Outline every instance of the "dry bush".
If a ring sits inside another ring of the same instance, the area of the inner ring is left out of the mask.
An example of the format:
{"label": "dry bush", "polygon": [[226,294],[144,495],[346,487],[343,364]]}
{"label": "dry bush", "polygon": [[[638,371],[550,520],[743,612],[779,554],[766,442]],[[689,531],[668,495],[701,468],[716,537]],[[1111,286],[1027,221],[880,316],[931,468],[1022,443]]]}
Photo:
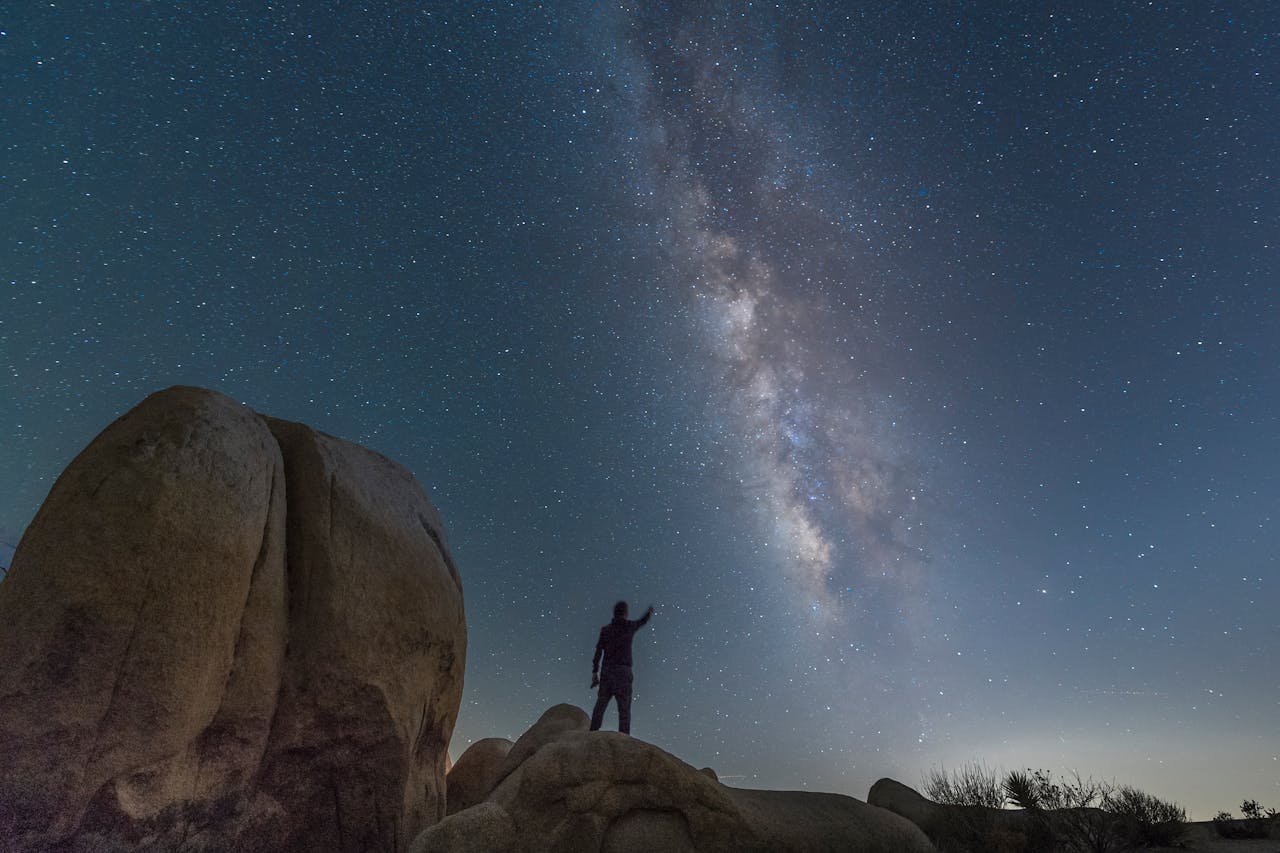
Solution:
{"label": "dry bush", "polygon": [[[923,793],[936,802],[949,807],[935,833],[934,842],[943,853],[1116,853],[1141,847],[1178,846],[1187,830],[1185,809],[1136,789],[1086,777],[1074,772],[1058,777],[1045,770],[1014,771],[1001,777],[980,763],[970,763],[955,771],[933,770],[923,778]],[[999,811],[1008,803],[1025,810],[1021,813]]]}
{"label": "dry bush", "polygon": [[1214,828],[1220,837],[1231,839],[1263,839],[1271,837],[1271,826],[1276,823],[1280,813],[1273,809],[1264,810],[1256,800],[1245,800],[1241,805],[1242,819],[1234,819],[1229,812],[1221,811],[1213,818]]}
{"label": "dry bush", "polygon": [[977,806],[998,809],[1005,807],[1006,799],[1000,777],[997,773],[976,762],[970,762],[959,769],[947,772],[945,768],[931,771],[923,779],[923,793],[930,799],[938,803],[950,805]]}
{"label": "dry bush", "polygon": [[1112,791],[1103,804],[1103,808],[1118,819],[1117,831],[1128,845],[1135,847],[1161,847],[1178,846],[1188,830],[1185,809],[1173,803],[1165,801],[1130,786],[1121,786]]}
{"label": "dry bush", "polygon": [[1101,808],[1115,788],[1111,784],[1082,776],[1076,771],[1058,781],[1046,770],[1029,770],[1025,772],[1013,771],[1005,778],[1004,787],[1010,801],[1031,813],[1034,821],[1040,826],[1045,850],[1055,849],[1085,853],[1113,853],[1124,849],[1128,846],[1116,830],[1114,817]]}

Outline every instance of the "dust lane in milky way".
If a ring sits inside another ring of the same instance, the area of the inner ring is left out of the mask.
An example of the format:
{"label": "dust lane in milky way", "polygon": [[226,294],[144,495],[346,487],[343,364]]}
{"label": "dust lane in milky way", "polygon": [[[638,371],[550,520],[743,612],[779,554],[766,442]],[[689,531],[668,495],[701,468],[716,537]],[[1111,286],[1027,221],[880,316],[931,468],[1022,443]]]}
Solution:
{"label": "dust lane in milky way", "polygon": [[[909,611],[919,628],[925,559],[920,512],[923,487],[904,463],[903,441],[879,427],[894,414],[874,401],[891,393],[868,378],[866,348],[877,345],[873,331],[847,300],[861,296],[857,262],[832,215],[807,187],[805,162],[778,112],[777,69],[757,53],[749,59],[717,23],[696,12],[683,17],[663,15],[630,33],[637,90],[648,133],[640,145],[639,169],[648,174],[671,260],[670,285],[683,292],[723,383],[726,406],[735,423],[732,440],[740,450],[741,482],[787,555],[786,574],[815,616],[838,621],[869,607]],[[823,320],[837,313],[855,330],[842,333]],[[744,84],[735,76],[740,63],[751,63],[754,80]],[[873,590],[891,593],[886,600],[866,594]]]}

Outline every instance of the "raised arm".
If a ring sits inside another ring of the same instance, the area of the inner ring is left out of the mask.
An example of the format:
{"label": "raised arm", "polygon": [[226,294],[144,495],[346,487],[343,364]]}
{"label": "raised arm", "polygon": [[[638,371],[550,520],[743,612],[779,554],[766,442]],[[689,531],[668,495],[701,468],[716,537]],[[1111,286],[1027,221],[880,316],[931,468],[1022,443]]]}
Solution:
{"label": "raised arm", "polygon": [[637,628],[646,624],[650,619],[653,614],[654,610],[653,606],[651,604],[643,615],[636,623]]}

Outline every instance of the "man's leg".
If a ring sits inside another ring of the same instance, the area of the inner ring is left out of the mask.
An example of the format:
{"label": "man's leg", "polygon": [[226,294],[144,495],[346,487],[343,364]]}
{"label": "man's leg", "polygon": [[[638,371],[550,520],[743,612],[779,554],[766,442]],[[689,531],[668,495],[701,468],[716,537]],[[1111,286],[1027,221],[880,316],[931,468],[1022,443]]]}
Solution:
{"label": "man's leg", "polygon": [[632,695],[632,680],[630,671],[626,672],[625,679],[615,689],[616,691],[620,733],[630,734]]}
{"label": "man's leg", "polygon": [[598,697],[593,710],[590,727],[591,731],[599,730],[602,724],[605,711],[608,705],[611,695],[608,688],[608,683],[602,680],[598,693]]}

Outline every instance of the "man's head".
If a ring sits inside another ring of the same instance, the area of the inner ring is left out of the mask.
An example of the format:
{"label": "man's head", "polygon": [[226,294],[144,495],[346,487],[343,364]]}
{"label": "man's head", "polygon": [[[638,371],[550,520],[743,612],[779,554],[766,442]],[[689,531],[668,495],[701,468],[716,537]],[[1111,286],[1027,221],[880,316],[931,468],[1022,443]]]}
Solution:
{"label": "man's head", "polygon": [[628,614],[628,605],[626,601],[617,601],[613,608],[613,615],[615,619],[625,619]]}

